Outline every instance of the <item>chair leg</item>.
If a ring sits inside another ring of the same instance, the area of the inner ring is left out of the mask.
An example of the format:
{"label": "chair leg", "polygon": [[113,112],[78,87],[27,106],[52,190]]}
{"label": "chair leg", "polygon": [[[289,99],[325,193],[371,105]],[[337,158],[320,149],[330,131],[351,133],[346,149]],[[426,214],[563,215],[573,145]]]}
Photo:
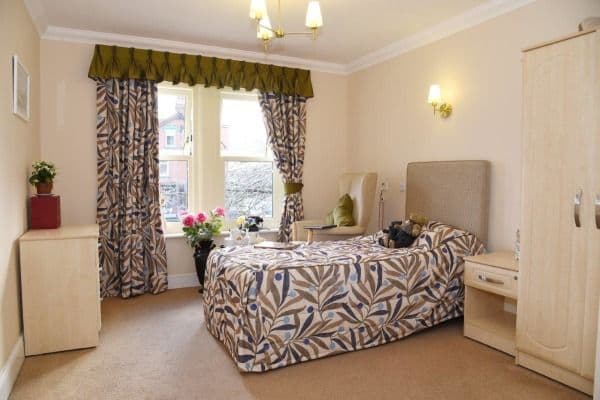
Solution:
{"label": "chair leg", "polygon": [[307,241],[309,244],[313,242],[313,231],[312,229],[308,229],[307,232]]}

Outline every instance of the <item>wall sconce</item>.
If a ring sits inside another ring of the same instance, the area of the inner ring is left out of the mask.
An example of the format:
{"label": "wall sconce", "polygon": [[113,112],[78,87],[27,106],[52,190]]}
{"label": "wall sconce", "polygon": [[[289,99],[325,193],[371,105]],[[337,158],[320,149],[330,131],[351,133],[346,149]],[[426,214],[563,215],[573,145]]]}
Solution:
{"label": "wall sconce", "polygon": [[442,103],[441,90],[440,86],[436,84],[432,84],[429,89],[428,102],[430,104],[433,106],[434,113],[439,112],[441,117],[445,118],[449,117],[452,112],[452,105],[446,103]]}

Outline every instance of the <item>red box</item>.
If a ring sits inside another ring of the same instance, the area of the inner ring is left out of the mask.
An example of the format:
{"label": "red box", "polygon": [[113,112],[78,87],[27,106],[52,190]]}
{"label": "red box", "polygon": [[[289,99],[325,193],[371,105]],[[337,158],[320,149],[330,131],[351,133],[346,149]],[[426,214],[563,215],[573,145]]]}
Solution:
{"label": "red box", "polygon": [[30,198],[30,229],[54,229],[59,228],[61,224],[60,201],[60,197],[55,195],[37,195]]}

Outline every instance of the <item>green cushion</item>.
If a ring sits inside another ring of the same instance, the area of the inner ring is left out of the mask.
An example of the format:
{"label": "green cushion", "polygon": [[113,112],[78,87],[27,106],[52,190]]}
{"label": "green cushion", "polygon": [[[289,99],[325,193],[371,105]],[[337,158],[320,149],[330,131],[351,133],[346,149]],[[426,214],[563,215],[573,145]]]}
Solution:
{"label": "green cushion", "polygon": [[353,218],[353,202],[351,198],[347,193],[339,199],[335,207],[332,212],[333,216],[333,224],[340,226],[354,226],[355,222]]}
{"label": "green cushion", "polygon": [[325,223],[327,225],[333,225],[334,223],[333,211],[326,216]]}

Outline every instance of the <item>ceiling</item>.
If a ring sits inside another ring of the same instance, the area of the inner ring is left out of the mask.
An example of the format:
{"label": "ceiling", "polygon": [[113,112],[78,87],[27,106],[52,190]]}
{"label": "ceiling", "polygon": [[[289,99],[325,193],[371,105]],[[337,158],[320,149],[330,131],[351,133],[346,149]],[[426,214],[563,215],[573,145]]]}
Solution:
{"label": "ceiling", "polygon": [[[248,16],[250,0],[38,0],[25,0],[36,22],[43,21],[43,31],[47,27],[58,27],[159,39],[220,47],[259,53],[263,51],[262,45],[255,35],[255,26]],[[522,0],[320,0],[324,24],[318,39],[314,42],[308,37],[288,37],[282,40],[275,40],[269,52],[274,55],[345,65],[388,46],[444,24],[445,21],[472,14],[476,10],[502,3],[524,3]],[[304,29],[304,17],[308,0],[282,0],[283,27],[288,30]],[[276,15],[277,0],[266,0],[273,23]]]}

